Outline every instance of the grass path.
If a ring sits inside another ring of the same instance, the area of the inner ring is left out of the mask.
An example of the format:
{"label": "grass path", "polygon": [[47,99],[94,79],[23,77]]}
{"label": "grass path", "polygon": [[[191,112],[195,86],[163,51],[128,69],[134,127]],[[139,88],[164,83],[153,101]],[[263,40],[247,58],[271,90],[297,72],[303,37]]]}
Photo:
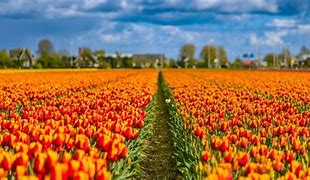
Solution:
{"label": "grass path", "polygon": [[148,138],[144,142],[144,151],[142,155],[141,170],[141,179],[179,179],[179,175],[176,169],[176,164],[173,155],[174,150],[173,143],[173,138],[171,134],[170,127],[168,123],[169,119],[168,106],[167,106],[163,91],[158,84],[158,92],[157,105],[155,109],[155,115],[154,119],[150,125],[150,129],[153,134]]}

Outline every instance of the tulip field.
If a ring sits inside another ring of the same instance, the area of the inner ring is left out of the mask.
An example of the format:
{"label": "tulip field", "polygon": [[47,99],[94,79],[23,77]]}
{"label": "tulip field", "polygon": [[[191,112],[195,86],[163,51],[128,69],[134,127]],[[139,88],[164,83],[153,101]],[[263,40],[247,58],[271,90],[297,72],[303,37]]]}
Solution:
{"label": "tulip field", "polygon": [[13,177],[29,179],[110,179],[112,171],[119,174],[124,165],[120,168],[118,163],[120,159],[125,159],[129,154],[128,149],[132,141],[138,139],[140,129],[143,127],[147,112],[145,108],[149,105],[156,90],[156,71],[147,72],[121,71],[113,72],[45,72],[0,74],[0,123],[1,129],[0,140],[1,146],[0,163],[0,176],[12,179]]}
{"label": "tulip field", "polygon": [[[267,72],[245,71],[166,71],[164,75],[176,104],[175,113],[179,118],[175,119],[175,139],[179,140],[180,151],[178,155],[179,167],[188,179],[199,179],[203,177],[210,179],[294,179],[299,178],[306,179],[310,177],[310,163],[309,159],[310,151],[310,73],[304,72]],[[179,135],[186,138],[180,140]]]}
{"label": "tulip field", "polygon": [[[7,179],[117,179],[140,178],[146,160],[156,153],[146,153],[148,142],[155,140],[154,135],[166,140],[156,144],[163,147],[168,140],[172,142],[173,170],[178,178],[186,179],[310,179],[310,72],[286,71],[171,70],[108,70],[88,71],[78,70],[74,71],[66,70],[52,71],[48,70],[38,71],[21,71],[13,70],[0,73],[0,179]],[[151,129],[159,115],[155,107],[165,105],[166,121],[169,129],[157,128],[156,133]],[[170,130],[171,135],[160,136]],[[164,156],[151,159],[162,160]],[[158,95],[165,98],[162,102]]]}

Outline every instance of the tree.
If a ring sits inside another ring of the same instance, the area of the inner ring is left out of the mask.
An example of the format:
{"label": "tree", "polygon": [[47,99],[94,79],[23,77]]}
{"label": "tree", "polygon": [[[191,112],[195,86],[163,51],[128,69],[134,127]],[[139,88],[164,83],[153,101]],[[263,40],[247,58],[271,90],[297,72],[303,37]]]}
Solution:
{"label": "tree", "polygon": [[271,68],[275,68],[280,67],[280,61],[277,55],[273,53],[268,53],[264,58],[264,60],[263,60],[266,65],[266,67]]}
{"label": "tree", "polygon": [[132,58],[125,56],[121,58],[122,60],[122,64],[124,68],[132,68],[133,64],[132,66]]}
{"label": "tree", "polygon": [[55,56],[54,49],[54,47],[51,41],[47,39],[43,39],[39,41],[38,46],[38,53],[40,56],[35,65],[35,68],[41,67],[46,68],[52,68],[57,67],[56,64],[60,63],[58,62],[51,62],[54,60],[58,61],[60,59],[57,57],[53,57],[51,56]]}
{"label": "tree", "polygon": [[58,67],[63,68],[67,68],[71,67],[71,56],[69,51],[68,53],[68,51],[64,49],[65,50],[60,50],[57,55],[59,56],[60,60],[58,66]]}
{"label": "tree", "polygon": [[306,46],[302,46],[299,53],[298,53],[297,57],[300,61],[300,64],[304,67],[310,67],[310,62],[309,64],[310,58],[310,48],[309,50]]}
{"label": "tree", "polygon": [[4,49],[0,51],[0,68],[7,68],[12,66],[12,60],[9,56],[6,50],[7,49]]}
{"label": "tree", "polygon": [[103,50],[95,50],[93,54],[96,56],[99,64],[99,68],[108,69],[106,68],[111,68],[111,66],[109,62],[108,63],[108,59],[105,58],[105,51]]}
{"label": "tree", "polygon": [[180,51],[180,55],[181,61],[180,66],[181,64],[184,68],[185,67],[184,63],[185,64],[184,60],[187,58],[188,58],[188,67],[193,67],[195,63],[194,57],[195,53],[195,45],[193,44],[185,44],[181,47]]}
{"label": "tree", "polygon": [[214,68],[214,61],[216,58],[216,47],[211,45],[204,45],[200,53],[201,58],[205,61],[206,67],[208,67],[209,69],[208,64],[211,68],[212,65]]}
{"label": "tree", "polygon": [[12,61],[12,67],[16,68],[20,67],[19,68],[23,66],[23,62],[24,63],[22,59],[19,59],[19,55],[22,50],[21,48],[17,48],[15,49],[10,49],[9,51],[9,55],[12,59],[13,63]]}
{"label": "tree", "polygon": [[291,57],[291,53],[289,49],[283,49],[282,51],[278,56],[278,57],[280,61],[281,66],[282,66],[286,68],[288,68],[290,63]]}
{"label": "tree", "polygon": [[228,60],[225,48],[222,46],[220,46],[216,49],[218,49],[218,59],[220,63],[221,66],[223,67],[227,67],[228,65]]}
{"label": "tree", "polygon": [[116,64],[116,68],[122,68],[123,67],[122,62],[122,60],[120,52],[116,51],[118,52],[115,52],[116,56],[116,60],[115,58]]}
{"label": "tree", "polygon": [[204,64],[208,65],[208,63],[211,67],[215,67],[216,66],[215,59],[218,59],[219,63],[218,65],[221,66],[227,66],[228,64],[228,60],[225,48],[222,46],[205,45],[202,49],[200,54],[201,58],[206,62]]}
{"label": "tree", "polygon": [[77,63],[79,67],[88,67],[95,64],[96,62],[96,60],[92,51],[90,50],[92,49],[86,48],[80,48],[79,51],[79,56],[77,60]]}
{"label": "tree", "polygon": [[47,39],[42,39],[44,40],[40,40],[38,44],[38,53],[39,53],[41,58],[44,58],[52,55],[53,53],[54,55],[54,49],[53,45],[51,41]]}
{"label": "tree", "polygon": [[234,68],[238,69],[243,68],[243,63],[241,59],[240,58],[236,58],[232,65],[230,66],[233,68]]}
{"label": "tree", "polygon": [[300,50],[299,54],[297,55],[301,55],[310,54],[310,49],[309,49],[305,46],[303,45]]}
{"label": "tree", "polygon": [[309,68],[310,68],[310,57],[304,60],[304,67]]}

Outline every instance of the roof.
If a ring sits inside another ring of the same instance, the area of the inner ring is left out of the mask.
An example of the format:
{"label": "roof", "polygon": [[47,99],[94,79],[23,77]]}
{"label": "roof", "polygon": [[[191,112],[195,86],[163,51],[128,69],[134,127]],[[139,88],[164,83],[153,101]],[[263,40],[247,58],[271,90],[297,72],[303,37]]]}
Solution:
{"label": "roof", "polygon": [[133,61],[142,61],[140,62],[152,61],[161,60],[165,59],[164,54],[134,54],[133,57]]}

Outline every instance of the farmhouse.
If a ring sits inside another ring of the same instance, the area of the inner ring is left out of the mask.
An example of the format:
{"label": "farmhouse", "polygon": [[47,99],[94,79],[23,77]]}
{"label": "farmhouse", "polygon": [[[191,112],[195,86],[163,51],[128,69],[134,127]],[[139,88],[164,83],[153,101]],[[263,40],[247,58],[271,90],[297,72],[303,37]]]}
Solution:
{"label": "farmhouse", "polygon": [[164,54],[134,54],[132,58],[133,66],[133,67],[150,68],[154,67],[157,68],[161,67],[162,69],[164,62],[165,58]]}
{"label": "farmhouse", "polygon": [[30,49],[26,48],[21,48],[23,49],[17,48],[19,49],[13,49],[9,51],[9,54],[13,61],[15,61],[15,64],[22,66],[20,67],[28,68],[32,68],[32,66],[35,62],[34,63],[34,58],[32,54]]}

